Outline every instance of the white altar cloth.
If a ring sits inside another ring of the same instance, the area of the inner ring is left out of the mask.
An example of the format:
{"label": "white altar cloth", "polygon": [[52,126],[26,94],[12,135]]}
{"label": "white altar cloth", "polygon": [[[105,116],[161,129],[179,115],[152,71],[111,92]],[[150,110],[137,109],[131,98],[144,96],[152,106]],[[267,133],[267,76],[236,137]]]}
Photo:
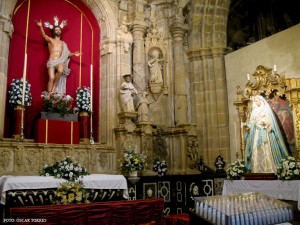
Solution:
{"label": "white altar cloth", "polygon": [[[0,178],[1,204],[5,205],[6,201],[6,191],[10,190],[41,189],[57,188],[60,184],[66,180],[62,179],[58,179],[51,176],[47,177],[43,176],[4,176]],[[128,190],[126,178],[122,175],[97,174],[91,174],[83,177],[84,188],[91,189],[123,189],[123,198],[128,198]]]}
{"label": "white altar cloth", "polygon": [[300,180],[283,181],[281,180],[225,180],[223,186],[223,190],[222,194],[225,195],[237,193],[254,192],[259,192],[274,198],[283,200],[287,200],[298,201],[298,205],[297,206],[300,211],[300,190],[299,186],[300,184]]}

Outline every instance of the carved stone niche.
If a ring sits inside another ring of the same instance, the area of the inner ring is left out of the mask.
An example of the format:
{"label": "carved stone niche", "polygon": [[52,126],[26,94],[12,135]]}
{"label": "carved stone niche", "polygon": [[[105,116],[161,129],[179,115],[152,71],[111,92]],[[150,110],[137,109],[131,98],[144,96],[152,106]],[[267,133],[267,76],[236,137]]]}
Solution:
{"label": "carved stone niche", "polygon": [[[286,79],[284,75],[281,75],[269,68],[259,65],[253,74],[254,82],[251,81],[249,76],[244,91],[237,85],[237,99],[234,103],[238,111],[238,114],[241,125],[246,125],[250,118],[253,100],[252,102],[253,96],[262,95],[269,104],[273,111],[279,125],[283,138],[285,139],[286,145],[289,150],[295,157],[299,157],[300,149],[300,78],[290,78]],[[245,161],[245,153],[246,143],[244,140],[246,127],[241,126],[240,133],[240,148],[242,155],[242,157]],[[282,124],[285,122],[281,121],[283,110],[287,117],[289,124]]]}
{"label": "carved stone niche", "polygon": [[157,47],[154,47],[148,50],[148,59],[149,79],[149,86],[155,100],[156,100],[161,93],[162,91],[164,80],[164,75],[163,77],[164,71],[164,61],[163,54],[161,49]]}
{"label": "carved stone niche", "polygon": [[166,67],[165,67],[167,56],[166,49],[166,45],[161,32],[158,31],[156,21],[152,21],[152,25],[145,39],[145,43],[146,59],[148,69],[147,70],[147,77],[149,88],[155,100],[162,94],[162,89],[165,93],[167,89],[166,75]]}

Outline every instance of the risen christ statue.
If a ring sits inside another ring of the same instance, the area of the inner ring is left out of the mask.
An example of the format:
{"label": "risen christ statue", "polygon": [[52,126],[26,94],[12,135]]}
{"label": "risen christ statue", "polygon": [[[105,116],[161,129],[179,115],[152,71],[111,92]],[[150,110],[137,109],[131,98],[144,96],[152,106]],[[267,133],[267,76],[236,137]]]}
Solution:
{"label": "risen christ statue", "polygon": [[68,65],[70,58],[74,55],[78,57],[82,54],[78,51],[71,53],[69,50],[66,43],[61,40],[62,29],[66,24],[65,20],[62,21],[61,25],[58,25],[58,18],[54,16],[55,26],[51,25],[47,22],[44,24],[52,30],[52,37],[47,36],[43,28],[42,21],[40,20],[36,22],[40,29],[42,36],[48,43],[48,47],[50,55],[47,64],[49,78],[47,88],[47,92],[55,92],[66,93],[66,79],[70,72]]}

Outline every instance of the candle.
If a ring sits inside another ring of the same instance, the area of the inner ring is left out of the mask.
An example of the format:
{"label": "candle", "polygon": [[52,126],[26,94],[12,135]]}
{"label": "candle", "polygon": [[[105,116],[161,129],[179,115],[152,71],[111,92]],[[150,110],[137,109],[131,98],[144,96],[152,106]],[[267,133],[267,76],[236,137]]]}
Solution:
{"label": "candle", "polygon": [[250,76],[251,75],[247,74],[247,80],[250,81]]}
{"label": "candle", "polygon": [[90,87],[91,95],[90,100],[91,98],[90,105],[90,110],[92,113],[93,107],[93,66],[91,63],[90,68]]}
{"label": "candle", "polygon": [[274,65],[274,72],[278,71],[277,70],[277,67],[275,63]]}
{"label": "candle", "polygon": [[22,97],[22,105],[24,108],[25,99],[25,95],[26,79],[27,63],[27,53],[25,53],[24,63],[23,72],[23,82]]}
{"label": "candle", "polygon": [[238,150],[238,134],[236,122],[234,122],[234,128],[235,138],[235,142],[236,152],[240,152]]}

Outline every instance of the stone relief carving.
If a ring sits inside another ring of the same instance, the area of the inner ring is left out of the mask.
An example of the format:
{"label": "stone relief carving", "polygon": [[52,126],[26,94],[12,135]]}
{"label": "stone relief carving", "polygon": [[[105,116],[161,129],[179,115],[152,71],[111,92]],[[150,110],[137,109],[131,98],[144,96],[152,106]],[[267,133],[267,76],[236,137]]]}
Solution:
{"label": "stone relief carving", "polygon": [[129,26],[130,26],[132,22],[128,22],[127,20],[127,16],[123,16],[121,23],[117,31],[117,36],[119,41],[121,45],[121,65],[122,73],[130,73],[131,71],[131,49],[130,51],[133,41],[133,37],[129,30]]}
{"label": "stone relief carving", "polygon": [[132,149],[131,150],[136,148],[136,144],[133,139],[132,135],[128,134],[124,142],[123,143],[123,150],[128,150]]}
{"label": "stone relief carving", "polygon": [[108,154],[103,152],[99,154],[99,160],[98,160],[100,164],[100,166],[104,168],[107,164],[108,156]]}
{"label": "stone relief carving", "polygon": [[4,169],[6,169],[9,165],[10,160],[11,162],[11,155],[10,151],[6,150],[2,151],[1,153],[0,166]]}
{"label": "stone relief carving", "polygon": [[195,137],[189,137],[188,139],[188,143],[187,145],[188,149],[187,156],[188,156],[190,160],[189,159],[188,167],[191,169],[195,169],[197,167],[198,159],[198,139]]}
{"label": "stone relief carving", "polygon": [[165,139],[162,134],[162,129],[160,128],[157,129],[157,134],[154,140],[153,147],[153,152],[155,156],[157,156],[162,159],[166,159],[168,155],[167,148],[166,140]]}
{"label": "stone relief carving", "polygon": [[147,157],[147,169],[151,169],[152,161],[153,160],[152,157],[152,138],[151,136],[147,136],[143,141],[142,146],[143,144],[143,152]]}
{"label": "stone relief carving", "polygon": [[23,160],[24,146],[19,145],[15,148],[17,149],[16,154],[16,164],[17,166],[21,166],[23,164]]}
{"label": "stone relief carving", "polygon": [[27,171],[38,170],[39,166],[36,159],[38,159],[39,154],[38,150],[30,150],[28,151],[27,152],[27,153],[24,158],[24,163],[25,171]]}

